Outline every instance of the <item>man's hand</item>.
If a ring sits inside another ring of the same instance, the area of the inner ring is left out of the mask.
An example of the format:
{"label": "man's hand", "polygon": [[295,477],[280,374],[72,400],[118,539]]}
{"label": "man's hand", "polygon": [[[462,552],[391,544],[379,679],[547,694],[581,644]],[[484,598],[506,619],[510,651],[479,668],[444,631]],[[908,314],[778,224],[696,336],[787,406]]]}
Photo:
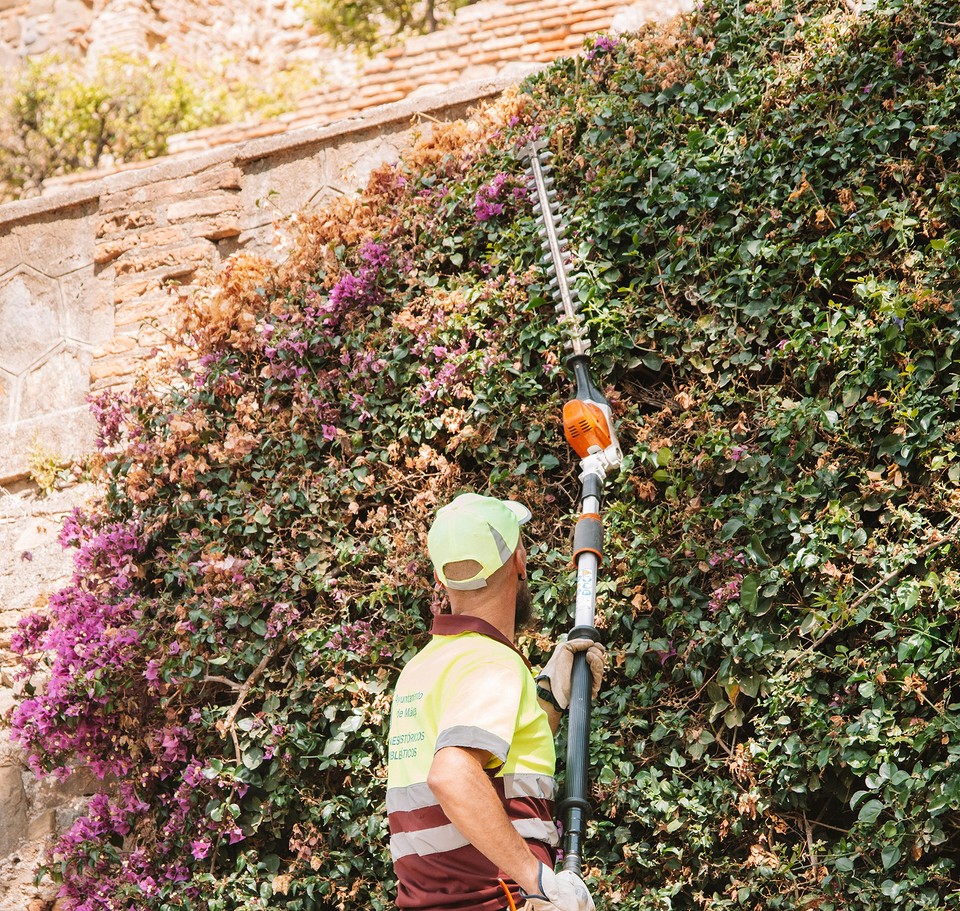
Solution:
{"label": "man's hand", "polygon": [[568,707],[570,700],[572,667],[575,653],[584,651],[592,678],[592,698],[596,698],[601,685],[604,671],[606,651],[603,645],[586,638],[581,638],[559,644],[548,662],[536,679],[539,683],[547,682],[557,706],[562,711]]}
{"label": "man's hand", "polygon": [[521,891],[521,898],[527,900],[523,911],[595,911],[595,905],[583,880],[571,871],[563,871],[557,874],[541,862],[539,870],[539,892],[535,894],[527,894]]}

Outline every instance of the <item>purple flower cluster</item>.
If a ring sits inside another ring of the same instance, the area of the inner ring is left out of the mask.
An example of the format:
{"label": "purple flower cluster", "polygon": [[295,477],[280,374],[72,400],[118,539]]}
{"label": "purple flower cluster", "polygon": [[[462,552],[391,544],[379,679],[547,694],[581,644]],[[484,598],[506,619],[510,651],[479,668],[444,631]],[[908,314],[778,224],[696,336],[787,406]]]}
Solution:
{"label": "purple flower cluster", "polygon": [[379,279],[383,269],[392,261],[389,249],[383,244],[368,239],[361,247],[359,253],[362,264],[355,274],[346,272],[331,290],[326,304],[322,305],[319,309],[324,316],[323,324],[327,329],[338,325],[344,314],[353,310],[363,310],[375,305],[382,300],[382,293],[379,288]]}
{"label": "purple flower cluster", "polygon": [[423,364],[417,371],[425,381],[420,393],[419,401],[422,405],[444,393],[449,397],[460,397],[469,396],[470,392],[465,383],[471,367],[469,356],[469,344],[465,339],[455,348],[451,350],[444,346],[434,346],[430,353],[435,362],[440,364],[440,368],[435,374],[427,364]]}
{"label": "purple flower cluster", "polygon": [[[359,382],[365,390],[371,376],[382,371],[386,361],[372,352],[354,353],[334,348],[346,321],[382,301],[383,295],[380,285],[382,272],[392,263],[393,256],[387,244],[367,239],[359,248],[360,267],[352,272],[344,272],[325,298],[316,286],[305,292],[305,307],[296,312],[276,313],[257,327],[260,349],[266,361],[261,376],[290,384],[295,410],[305,413],[319,426],[322,439],[328,442],[336,440],[343,421],[342,406],[355,414],[361,423],[370,418],[362,395],[348,390],[350,383]],[[316,365],[324,361],[339,363],[339,367],[319,371]]]}
{"label": "purple flower cluster", "polygon": [[381,657],[392,657],[392,652],[382,647],[387,632],[384,627],[374,628],[371,621],[344,622],[339,629],[327,643],[327,647],[340,651],[348,652],[360,657],[365,657],[371,654],[375,648]]}
{"label": "purple flower cluster", "polygon": [[273,606],[266,622],[266,630],[265,639],[276,639],[291,629],[296,622],[302,615],[302,608],[285,602],[280,602]]}
{"label": "purple flower cluster", "polygon": [[738,598],[740,593],[740,588],[743,578],[742,573],[735,573],[721,586],[713,590],[711,599],[709,603],[709,609],[711,613],[716,613],[723,608],[725,604]]}
{"label": "purple flower cluster", "polygon": [[494,217],[503,214],[506,205],[501,201],[501,195],[509,177],[508,173],[500,172],[488,183],[480,187],[475,197],[473,206],[475,220],[479,223],[483,223]]}
{"label": "purple flower cluster", "polygon": [[[246,837],[232,816],[225,814],[222,823],[217,823],[206,817],[198,820],[198,808],[211,799],[226,805],[234,803],[246,793],[247,785],[216,774],[194,758],[188,763],[179,768],[180,782],[172,794],[159,795],[160,807],[152,807],[129,781],[121,783],[115,795],[99,794],[91,798],[86,815],[79,818],[57,843],[56,854],[73,872],[64,881],[60,894],[72,911],[115,911],[119,907],[131,907],[122,896],[155,896],[190,880],[190,870],[179,858],[188,853],[197,861],[205,859],[217,843],[235,844]],[[152,810],[151,820],[161,821],[149,846],[139,844],[123,854],[110,848],[110,844],[135,835],[137,821]],[[200,895],[198,887],[190,886],[184,892],[195,901]]]}
{"label": "purple flower cluster", "polygon": [[128,402],[126,396],[106,390],[98,395],[91,395],[88,399],[90,410],[97,424],[97,429],[95,441],[98,450],[102,451],[116,444],[120,441],[128,409]]}
{"label": "purple flower cluster", "polygon": [[712,554],[707,561],[710,567],[714,568],[726,564],[732,564],[733,571],[721,585],[714,589],[707,609],[712,613],[716,613],[720,610],[729,602],[737,600],[740,594],[740,587],[743,580],[743,574],[740,570],[746,563],[746,558],[744,554],[734,552],[730,547],[724,551]]}
{"label": "purple flower cluster", "polygon": [[[140,604],[129,593],[143,546],[141,531],[134,525],[118,523],[84,525],[82,514],[75,511],[66,521],[60,538],[66,544],[79,544],[72,583],[49,598],[49,618],[36,615],[24,618],[11,642],[14,650],[24,658],[25,674],[32,673],[38,653],[47,653],[51,676],[42,692],[21,702],[12,716],[12,733],[27,747],[34,770],[40,774],[45,763],[58,774],[65,775],[74,754],[101,777],[127,771],[131,758],[119,749],[114,733],[118,725],[117,710],[106,682],[116,673],[127,671],[141,636],[133,622]],[[63,713],[70,719],[65,725]]]}
{"label": "purple flower cluster", "polygon": [[608,54],[620,46],[620,41],[610,36],[604,35],[597,38],[594,43],[592,48],[586,53],[586,59],[592,61],[602,54]]}

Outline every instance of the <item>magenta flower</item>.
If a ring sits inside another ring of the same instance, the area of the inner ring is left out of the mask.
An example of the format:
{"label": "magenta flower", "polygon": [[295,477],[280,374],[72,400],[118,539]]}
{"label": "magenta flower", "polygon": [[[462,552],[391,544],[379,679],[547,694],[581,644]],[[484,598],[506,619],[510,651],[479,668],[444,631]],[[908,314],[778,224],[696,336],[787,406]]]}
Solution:
{"label": "magenta flower", "polygon": [[191,842],[191,855],[197,860],[204,860],[208,855],[211,848],[211,843],[207,840],[195,840]]}
{"label": "magenta flower", "polygon": [[474,217],[478,223],[486,222],[490,219],[503,213],[505,209],[504,203],[499,201],[508,176],[505,172],[500,172],[488,183],[480,187],[475,197],[474,204]]}

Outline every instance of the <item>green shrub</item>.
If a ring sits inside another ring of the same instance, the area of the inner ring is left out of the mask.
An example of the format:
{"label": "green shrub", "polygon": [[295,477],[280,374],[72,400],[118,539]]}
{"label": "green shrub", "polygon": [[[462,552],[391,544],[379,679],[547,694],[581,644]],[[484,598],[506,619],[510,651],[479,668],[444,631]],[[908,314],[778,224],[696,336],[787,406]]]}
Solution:
{"label": "green shrub", "polygon": [[172,60],[161,65],[149,60],[120,53],[103,56],[89,75],[81,62],[50,53],[29,61],[23,71],[0,96],[0,200],[36,191],[45,178],[99,167],[108,164],[149,159],[165,153],[170,135],[220,123],[235,122],[257,112],[270,116],[290,108],[295,96],[314,80],[296,67],[270,77],[270,89],[262,89],[227,75],[226,69],[213,67],[195,72]]}
{"label": "green shrub", "polygon": [[468,123],[445,128],[374,178],[364,195],[303,221],[284,267],[241,256],[188,314],[184,331],[197,354],[169,390],[138,388],[124,400],[98,402],[109,488],[96,513],[71,518],[63,536],[80,547],[75,584],[52,599],[52,619],[27,621],[16,643],[27,659],[49,651],[50,683],[20,704],[13,725],[41,771],[87,763],[113,784],[61,842],[49,869],[63,878],[67,907],[184,909],[385,909],[392,903],[384,817],[383,738],[397,668],[424,639],[436,598],[422,544],[435,505],[467,487],[520,497],[534,509],[529,550],[542,627],[521,642],[535,662],[569,622],[568,540],[578,483],[557,422],[567,384],[557,355],[562,338],[544,298],[536,231],[518,152],[530,134],[547,135],[581,273],[578,292],[619,419],[626,460],[605,504],[608,544],[599,617],[612,649],[611,672],[594,716],[595,815],[587,841],[598,907],[642,911],[703,908],[936,909],[957,905],[960,807],[958,664],[958,289],[957,116],[960,99],[954,3],[883,0],[857,16],[827,0],[739,3],[711,0],[689,23],[630,39],[598,39],[582,59],[562,61]]}
{"label": "green shrub", "polygon": [[335,46],[354,47],[371,53],[411,35],[432,32],[445,22],[457,9],[470,4],[476,0],[348,0],[298,0],[298,5],[303,9],[308,21],[317,31],[330,39]]}

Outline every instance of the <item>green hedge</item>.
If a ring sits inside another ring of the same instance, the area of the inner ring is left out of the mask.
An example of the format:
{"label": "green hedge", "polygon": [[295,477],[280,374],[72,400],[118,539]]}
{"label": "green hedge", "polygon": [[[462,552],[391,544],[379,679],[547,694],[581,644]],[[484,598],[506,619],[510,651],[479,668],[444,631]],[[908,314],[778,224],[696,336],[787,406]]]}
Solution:
{"label": "green hedge", "polygon": [[690,21],[630,38],[597,40],[580,59],[561,61],[467,123],[441,128],[354,199],[316,218],[304,217],[284,267],[240,256],[187,316],[186,337],[195,350],[168,388],[139,387],[122,400],[98,400],[109,492],[96,513],[71,518],[63,536],[80,547],[75,583],[53,598],[50,624],[32,619],[18,637],[25,657],[50,648],[51,682],[19,706],[14,725],[41,770],[91,763],[108,787],[50,860],[73,909],[382,909],[391,906],[392,880],[386,849],[383,746],[391,687],[401,664],[421,644],[438,601],[422,546],[433,509],[464,487],[523,498],[534,511],[529,550],[541,627],[521,643],[536,662],[570,623],[569,537],[579,484],[557,420],[568,389],[538,261],[539,244],[518,150],[532,134],[548,137],[580,272],[577,289],[620,425],[626,460],[605,505],[609,541],[598,615],[611,647],[611,672],[595,713],[593,761],[597,807],[589,835],[589,877],[601,907],[638,911],[705,908],[934,909],[960,902],[960,702],[953,694],[958,665],[958,323],[960,35],[954,2],[883,0],[857,14],[828,0],[709,1]]}

